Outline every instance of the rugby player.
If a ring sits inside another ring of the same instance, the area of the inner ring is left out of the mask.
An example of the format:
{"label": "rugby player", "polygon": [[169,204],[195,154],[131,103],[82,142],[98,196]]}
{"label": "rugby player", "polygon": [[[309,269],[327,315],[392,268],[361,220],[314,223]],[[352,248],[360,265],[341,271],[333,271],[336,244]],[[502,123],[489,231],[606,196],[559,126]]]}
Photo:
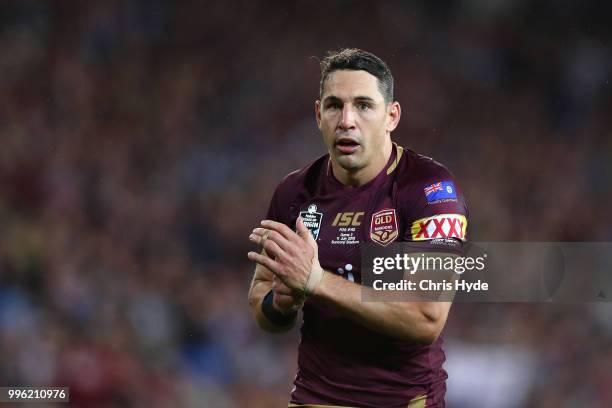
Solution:
{"label": "rugby player", "polygon": [[390,135],[398,125],[401,113],[400,104],[393,99],[393,78],[386,64],[373,54],[357,49],[346,49],[330,53],[321,62],[320,98],[315,103],[316,120],[328,152],[305,167],[286,176],[276,189],[266,217],[248,239],[261,246],[262,252],[249,252],[248,258],[256,264],[249,295],[249,302],[256,321],[265,330],[278,333],[288,330],[295,324],[298,309],[304,309],[297,370],[289,407],[444,407],[446,371],[442,368],[445,357],[440,336],[450,309],[450,302],[364,302],[361,295],[360,244],[370,242],[383,245],[396,241],[420,241],[441,251],[447,249],[448,241],[461,243],[465,238],[467,207],[452,174],[440,163],[393,143]]}

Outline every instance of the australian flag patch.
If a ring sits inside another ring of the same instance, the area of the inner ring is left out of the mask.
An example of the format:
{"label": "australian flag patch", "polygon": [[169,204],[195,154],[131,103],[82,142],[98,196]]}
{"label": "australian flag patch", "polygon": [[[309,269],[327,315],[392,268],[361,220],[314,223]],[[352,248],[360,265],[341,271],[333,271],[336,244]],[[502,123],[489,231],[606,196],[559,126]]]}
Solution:
{"label": "australian flag patch", "polygon": [[455,187],[452,181],[441,181],[425,187],[424,192],[428,203],[437,202],[443,200],[456,200],[457,196]]}

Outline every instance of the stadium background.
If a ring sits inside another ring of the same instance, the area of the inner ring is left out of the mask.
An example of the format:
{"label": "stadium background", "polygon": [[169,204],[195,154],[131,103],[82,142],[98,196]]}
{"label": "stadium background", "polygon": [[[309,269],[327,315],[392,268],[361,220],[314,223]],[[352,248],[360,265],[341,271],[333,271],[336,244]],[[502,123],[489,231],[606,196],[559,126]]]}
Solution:
{"label": "stadium background", "polygon": [[[27,0],[0,4],[0,385],[68,385],[75,407],[266,407],[285,406],[295,370],[297,332],[278,337],[257,330],[245,300],[253,269],[246,259],[249,231],[264,216],[273,189],[282,176],[324,152],[312,111],[319,81],[318,60],[326,50],[353,45],[374,52],[390,64],[404,113],[394,141],[448,164],[464,188],[471,210],[470,236],[472,240],[611,241],[612,173],[611,10],[608,2],[497,0],[390,2],[176,2],[160,0],[44,2]],[[608,303],[585,304],[455,304],[446,327],[449,407],[612,407],[612,306]]]}

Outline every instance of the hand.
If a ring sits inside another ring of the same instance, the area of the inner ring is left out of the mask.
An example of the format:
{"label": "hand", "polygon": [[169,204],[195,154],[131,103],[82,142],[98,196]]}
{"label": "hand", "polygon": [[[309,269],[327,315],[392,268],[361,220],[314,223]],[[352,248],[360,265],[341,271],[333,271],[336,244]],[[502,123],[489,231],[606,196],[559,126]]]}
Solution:
{"label": "hand", "polygon": [[294,292],[288,287],[276,276],[274,276],[272,285],[273,295],[273,307],[283,314],[290,314],[295,312],[303,306],[305,298],[302,294]]}
{"label": "hand", "polygon": [[261,222],[262,228],[255,228],[249,238],[253,242],[260,244],[269,256],[264,255],[254,252],[248,254],[249,259],[267,268],[285,284],[289,289],[301,294],[312,294],[322,277],[323,273],[318,260],[318,250],[316,242],[300,216],[296,221],[296,233],[283,224],[275,221],[265,220]]}

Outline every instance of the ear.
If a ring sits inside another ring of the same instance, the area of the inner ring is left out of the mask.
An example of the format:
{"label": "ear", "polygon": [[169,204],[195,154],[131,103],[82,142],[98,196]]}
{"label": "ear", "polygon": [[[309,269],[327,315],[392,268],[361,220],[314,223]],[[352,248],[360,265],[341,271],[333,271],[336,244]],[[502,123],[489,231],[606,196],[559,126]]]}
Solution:
{"label": "ear", "polygon": [[315,103],[315,114],[318,128],[321,129],[321,102],[320,100],[316,100]]}
{"label": "ear", "polygon": [[386,132],[392,132],[398,125],[401,115],[401,108],[399,102],[395,101],[390,103],[388,107],[386,127]]}

